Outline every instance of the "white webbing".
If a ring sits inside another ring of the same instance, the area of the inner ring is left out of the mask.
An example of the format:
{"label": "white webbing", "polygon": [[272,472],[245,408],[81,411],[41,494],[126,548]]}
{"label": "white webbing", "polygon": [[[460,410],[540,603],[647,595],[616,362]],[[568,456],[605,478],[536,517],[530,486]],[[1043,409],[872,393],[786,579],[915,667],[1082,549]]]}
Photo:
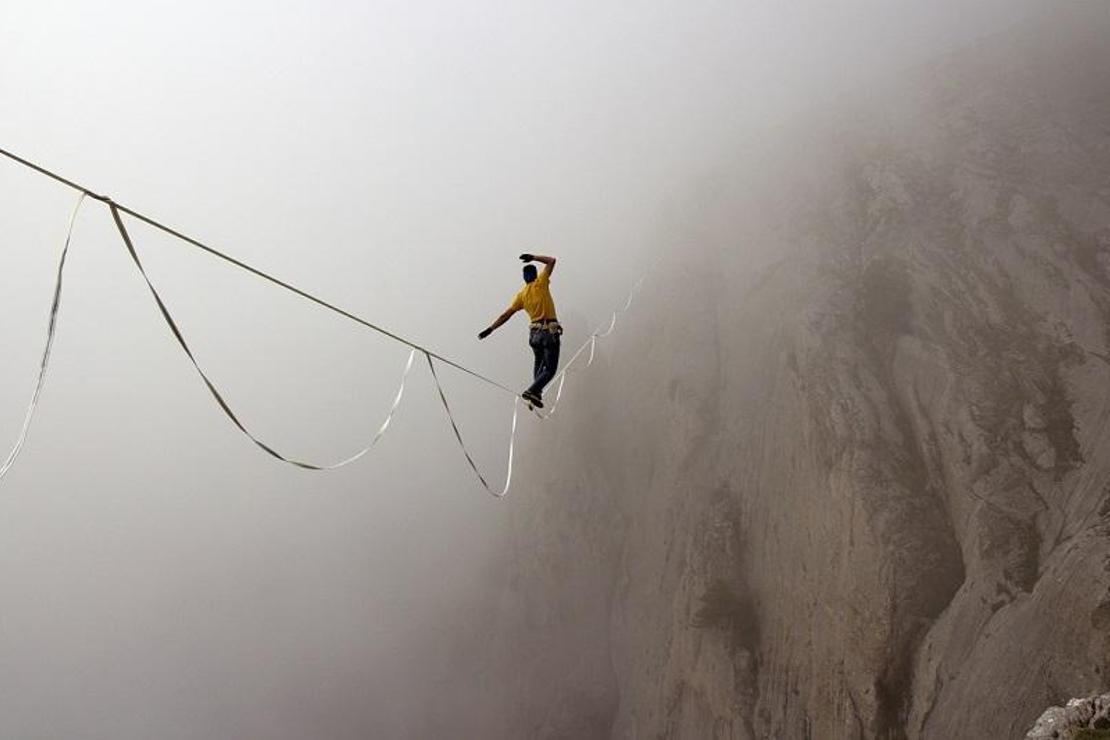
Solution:
{"label": "white webbing", "polygon": [[354,455],[337,463],[323,465],[304,461],[285,455],[253,433],[238,416],[208,374],[202,367],[186,339],[183,332],[151,280],[140,258],[116,204],[107,199],[107,204],[125,247],[141,275],[167,326],[224,414],[252,443],[277,460],[306,470],[333,470],[359,459],[376,444],[390,424],[402,397],[408,373],[412,366],[416,348],[412,348],[394,404],[378,432],[368,446]]}
{"label": "white webbing", "polygon": [[387,415],[385,419],[368,445],[353,455],[337,463],[316,468],[320,470],[331,470],[339,468],[355,461],[367,454],[379,441],[390,427],[391,423],[403,397],[408,376],[413,366],[417,350],[412,348],[407,359],[398,390]]}
{"label": "white webbing", "polygon": [[50,356],[56,333],[63,283],[64,269],[77,216],[85,197],[85,193],[81,192],[69,219],[64,245],[59,258],[52,303],[49,314],[47,334],[37,376],[19,435],[4,463],[0,468],[0,480],[4,477],[12,467],[26,440],[45,382]]}
{"label": "white webbing", "polygon": [[519,397],[514,397],[513,410],[508,450],[508,457],[506,479],[504,487],[499,493],[492,488],[477,466],[463,439],[439,379],[433,359],[430,354],[424,353],[439,396],[455,436],[467,462],[487,492],[497,498],[504,498],[510,489],[513,469],[513,459],[519,411]]}

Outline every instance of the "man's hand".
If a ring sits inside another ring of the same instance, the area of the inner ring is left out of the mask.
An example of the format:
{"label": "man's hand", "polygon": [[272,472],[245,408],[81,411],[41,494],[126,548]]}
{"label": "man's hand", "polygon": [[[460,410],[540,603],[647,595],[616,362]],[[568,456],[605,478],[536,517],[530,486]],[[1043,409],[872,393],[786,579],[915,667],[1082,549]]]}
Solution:
{"label": "man's hand", "polygon": [[535,256],[529,253],[522,253],[519,257],[522,261],[527,263],[530,262],[535,261]]}
{"label": "man's hand", "polygon": [[478,334],[478,338],[481,340],[486,338],[501,326],[507,322],[516,311],[520,310],[519,308],[511,307],[504,312],[487,328]]}

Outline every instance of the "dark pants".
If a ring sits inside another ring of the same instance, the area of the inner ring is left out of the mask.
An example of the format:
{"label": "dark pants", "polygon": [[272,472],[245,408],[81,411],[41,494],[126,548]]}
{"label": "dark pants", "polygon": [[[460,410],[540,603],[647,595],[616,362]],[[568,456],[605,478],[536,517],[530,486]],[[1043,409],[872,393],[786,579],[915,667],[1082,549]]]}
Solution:
{"label": "dark pants", "polygon": [[561,344],[559,335],[544,329],[531,329],[529,343],[535,355],[534,370],[534,383],[529,387],[528,391],[541,398],[545,386],[551,382],[557,371]]}

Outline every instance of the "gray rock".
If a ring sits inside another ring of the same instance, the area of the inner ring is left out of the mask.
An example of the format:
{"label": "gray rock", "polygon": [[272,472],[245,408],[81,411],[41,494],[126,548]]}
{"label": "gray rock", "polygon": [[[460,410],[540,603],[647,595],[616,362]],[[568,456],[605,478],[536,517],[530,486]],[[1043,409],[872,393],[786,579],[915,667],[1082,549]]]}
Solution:
{"label": "gray rock", "polygon": [[1026,403],[1023,408],[1022,415],[1026,429],[1037,432],[1045,430],[1047,426],[1043,415],[1037,407],[1031,403]]}
{"label": "gray rock", "polygon": [[1076,730],[1087,729],[1110,730],[1110,694],[1081,699],[1071,699],[1065,707],[1052,707],[1043,713],[1026,736],[1026,740],[1066,740],[1076,735]]}

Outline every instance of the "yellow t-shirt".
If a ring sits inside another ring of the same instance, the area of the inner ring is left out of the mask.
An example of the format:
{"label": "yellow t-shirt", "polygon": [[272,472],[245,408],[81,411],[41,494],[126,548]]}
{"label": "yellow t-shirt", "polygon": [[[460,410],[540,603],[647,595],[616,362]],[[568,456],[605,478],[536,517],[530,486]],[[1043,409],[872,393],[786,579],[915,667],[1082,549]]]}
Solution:
{"label": "yellow t-shirt", "polygon": [[514,298],[510,308],[515,311],[523,309],[528,313],[530,321],[534,322],[545,319],[556,319],[556,309],[549,287],[550,276],[544,271],[533,282],[525,285]]}

